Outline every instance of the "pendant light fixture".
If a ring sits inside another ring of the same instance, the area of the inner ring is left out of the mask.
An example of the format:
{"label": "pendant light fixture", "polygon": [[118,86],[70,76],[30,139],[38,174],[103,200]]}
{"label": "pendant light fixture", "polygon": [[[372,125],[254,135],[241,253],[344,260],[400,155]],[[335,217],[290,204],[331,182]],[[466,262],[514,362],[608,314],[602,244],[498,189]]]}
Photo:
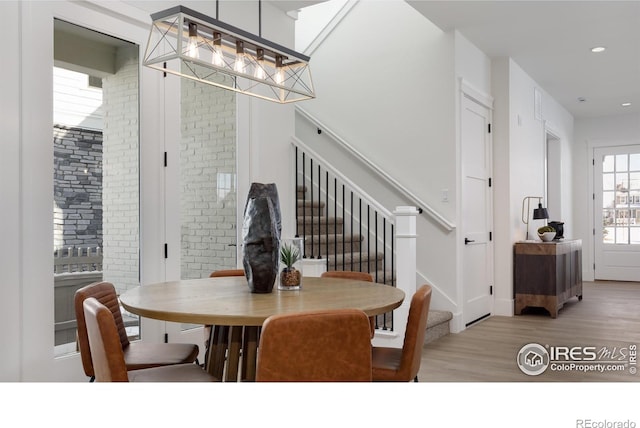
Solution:
{"label": "pendant light fixture", "polygon": [[[315,97],[309,66],[309,57],[233,26],[182,6],[177,6],[151,15],[153,22],[143,61],[144,65],[161,71],[248,95],[280,103],[290,103]],[[260,4],[260,30],[261,34],[261,2]]]}

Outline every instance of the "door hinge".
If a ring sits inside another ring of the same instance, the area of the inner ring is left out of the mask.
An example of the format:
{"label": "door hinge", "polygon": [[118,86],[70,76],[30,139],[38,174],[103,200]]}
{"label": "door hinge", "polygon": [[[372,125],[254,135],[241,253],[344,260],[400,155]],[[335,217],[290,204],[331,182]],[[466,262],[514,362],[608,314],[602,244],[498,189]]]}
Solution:
{"label": "door hinge", "polygon": [[493,287],[491,284],[490,289],[490,295],[493,295]]}
{"label": "door hinge", "polygon": [[490,231],[489,234],[489,241],[492,241],[492,231]]}
{"label": "door hinge", "polygon": [[595,228],[593,228],[592,233],[594,237],[595,235]]}
{"label": "door hinge", "polygon": [[164,153],[164,167],[167,167],[168,163],[168,156],[166,150]]}
{"label": "door hinge", "polygon": [[164,258],[167,259],[168,257],[168,245],[166,242],[164,245]]}
{"label": "door hinge", "polygon": [[595,159],[592,159],[592,166],[595,166]]}
{"label": "door hinge", "polygon": [[165,333],[164,336],[164,343],[168,343],[168,333]]}
{"label": "door hinge", "polygon": [[596,268],[596,264],[594,262],[593,267],[594,272]]}
{"label": "door hinge", "polygon": [[592,194],[592,198],[595,202],[595,193]]}
{"label": "door hinge", "polygon": [[[166,69],[167,67],[167,62],[164,62],[163,64],[163,68]],[[163,77],[167,78],[165,77],[167,77],[167,73],[165,70],[163,73]]]}
{"label": "door hinge", "polygon": [[490,176],[488,179],[488,186],[491,187],[492,187],[492,179]]}
{"label": "door hinge", "polygon": [[488,127],[488,133],[491,133],[491,125],[489,122]]}

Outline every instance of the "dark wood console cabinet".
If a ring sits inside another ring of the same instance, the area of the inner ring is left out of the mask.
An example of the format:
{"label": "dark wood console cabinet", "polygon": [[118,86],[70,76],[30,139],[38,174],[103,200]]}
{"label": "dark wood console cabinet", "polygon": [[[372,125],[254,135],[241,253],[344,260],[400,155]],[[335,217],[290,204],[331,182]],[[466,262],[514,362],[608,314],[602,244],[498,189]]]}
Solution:
{"label": "dark wood console cabinet", "polygon": [[514,249],[514,280],[515,314],[520,315],[525,307],[541,307],[546,309],[550,314],[552,318],[556,318],[559,311],[567,300],[575,296],[582,301],[582,244],[580,239],[546,242],[516,242]]}

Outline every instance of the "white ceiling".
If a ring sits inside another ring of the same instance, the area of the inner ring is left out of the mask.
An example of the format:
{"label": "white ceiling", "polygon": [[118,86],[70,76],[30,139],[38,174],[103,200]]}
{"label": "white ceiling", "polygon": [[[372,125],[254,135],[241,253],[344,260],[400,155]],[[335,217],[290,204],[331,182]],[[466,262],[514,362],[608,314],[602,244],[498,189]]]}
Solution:
{"label": "white ceiling", "polygon": [[[509,56],[576,118],[615,115],[640,112],[640,1],[408,1],[412,6],[440,28],[447,31],[456,28],[469,40],[490,57]],[[593,46],[606,46],[606,52],[596,54],[589,52]],[[633,102],[631,107],[621,107],[622,102]],[[584,103],[577,100],[581,97],[585,98]]]}

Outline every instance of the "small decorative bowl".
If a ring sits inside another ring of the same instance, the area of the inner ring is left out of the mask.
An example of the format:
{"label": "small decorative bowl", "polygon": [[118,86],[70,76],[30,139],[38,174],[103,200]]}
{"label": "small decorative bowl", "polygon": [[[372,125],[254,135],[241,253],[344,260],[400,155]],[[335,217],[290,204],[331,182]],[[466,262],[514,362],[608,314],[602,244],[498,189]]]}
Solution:
{"label": "small decorative bowl", "polygon": [[543,241],[546,242],[548,242],[552,241],[555,237],[556,233],[555,231],[553,232],[547,232],[541,233],[543,234],[538,233],[539,238]]}

